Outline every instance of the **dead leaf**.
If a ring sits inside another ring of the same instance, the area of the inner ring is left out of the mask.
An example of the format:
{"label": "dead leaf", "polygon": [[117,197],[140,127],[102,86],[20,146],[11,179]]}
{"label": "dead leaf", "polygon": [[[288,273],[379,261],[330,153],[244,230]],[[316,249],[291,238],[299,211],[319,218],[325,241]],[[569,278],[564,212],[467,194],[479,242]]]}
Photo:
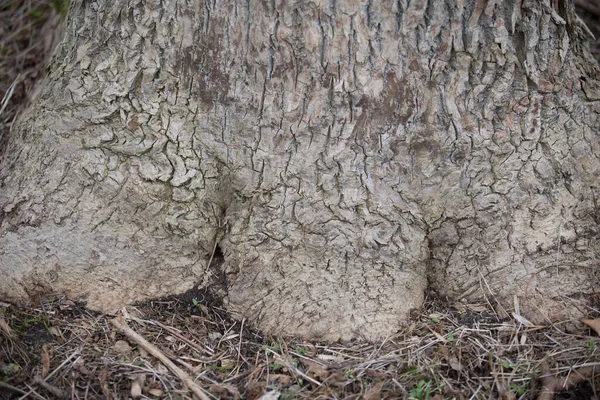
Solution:
{"label": "dead leaf", "polygon": [[135,378],[137,382],[139,382],[141,386],[144,386],[145,382],[147,377],[146,374],[142,373],[140,374],[136,374],[136,378]]}
{"label": "dead leaf", "polygon": [[264,382],[252,382],[246,385],[246,393],[245,395],[248,400],[255,400],[260,398],[264,392],[264,391],[266,387],[266,382],[262,381]]}
{"label": "dead leaf", "polygon": [[218,398],[232,398],[236,400],[240,398],[240,394],[237,388],[231,385],[223,384],[214,384],[209,386],[208,390],[212,394]]}
{"label": "dead leaf", "polygon": [[42,368],[41,377],[46,379],[46,375],[47,377],[49,371],[50,361],[49,347],[46,343],[42,346],[41,357]]}
{"label": "dead leaf", "polygon": [[380,393],[384,383],[382,380],[381,382],[380,382],[373,386],[364,394],[363,399],[364,400],[380,400],[381,398]]}
{"label": "dead leaf", "polygon": [[12,338],[15,336],[14,335],[11,328],[10,327],[6,322],[3,317],[0,317],[0,331],[4,332],[7,338]]}
{"label": "dead leaf", "polygon": [[279,391],[271,391],[263,394],[258,400],[278,400],[281,394]]}
{"label": "dead leaf", "polygon": [[344,387],[348,383],[348,379],[338,372],[335,372],[330,375],[327,379],[327,384],[330,386],[338,387],[339,388]]}
{"label": "dead leaf", "polygon": [[440,334],[435,331],[429,327],[428,328],[434,335],[437,339],[444,343],[448,342],[448,340],[446,339]]}
{"label": "dead leaf", "polygon": [[129,354],[132,350],[132,348],[127,341],[123,340],[117,340],[113,346],[113,348],[116,352],[120,354],[125,355]]}
{"label": "dead leaf", "polygon": [[79,357],[73,364],[73,365],[75,369],[83,374],[87,375],[91,373],[91,371],[85,367],[85,360],[83,357]]}
{"label": "dead leaf", "polygon": [[462,365],[456,357],[452,356],[448,357],[447,358],[447,359],[451,368],[456,371],[460,371],[463,370],[463,366]]}
{"label": "dead leaf", "polygon": [[272,374],[270,375],[269,376],[268,382],[270,385],[279,386],[286,386],[290,384],[292,380],[292,379],[289,375],[281,374]]}
{"label": "dead leaf", "polygon": [[64,338],[64,337],[59,329],[55,327],[49,327],[48,330],[48,332],[52,334],[53,336],[62,338],[63,340]]}
{"label": "dead leaf", "polygon": [[147,390],[147,393],[153,396],[158,397],[162,397],[164,393],[164,391],[158,388],[151,388]]}
{"label": "dead leaf", "polygon": [[237,364],[237,360],[233,358],[229,359],[222,359],[221,362],[221,367],[230,367],[233,369]]}
{"label": "dead leaf", "polygon": [[583,323],[587,325],[591,328],[600,336],[600,318],[596,318],[598,319],[586,319],[582,320]]}
{"label": "dead leaf", "polygon": [[137,380],[133,380],[131,384],[131,394],[132,398],[136,399],[136,398],[140,397],[142,393],[142,389],[140,384]]}
{"label": "dead leaf", "polygon": [[302,364],[304,364],[308,369],[307,371],[309,376],[313,377],[322,382],[329,376],[329,371],[325,368],[319,364],[310,360],[305,359],[301,359]]}

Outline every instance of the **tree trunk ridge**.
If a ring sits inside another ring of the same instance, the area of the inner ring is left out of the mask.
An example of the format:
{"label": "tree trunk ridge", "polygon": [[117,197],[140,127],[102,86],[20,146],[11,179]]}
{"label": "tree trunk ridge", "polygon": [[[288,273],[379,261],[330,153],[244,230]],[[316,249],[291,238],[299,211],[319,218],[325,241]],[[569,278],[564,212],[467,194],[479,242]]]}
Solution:
{"label": "tree trunk ridge", "polygon": [[[515,295],[521,299],[522,311],[531,320],[561,319],[585,311],[586,296],[597,290],[599,245],[598,180],[600,168],[598,68],[583,46],[587,32],[567,1],[390,1],[304,2],[239,0],[203,1],[99,0],[73,3],[65,38],[57,50],[41,93],[30,113],[21,119],[0,167],[0,268],[9,277],[0,286],[8,298],[24,298],[36,287],[59,289],[102,309],[225,281],[224,300],[228,309],[265,330],[326,339],[385,336],[406,321],[410,310],[421,306],[427,289],[454,299],[476,300],[486,296],[509,310]],[[220,268],[208,268],[217,244],[225,260]]]}

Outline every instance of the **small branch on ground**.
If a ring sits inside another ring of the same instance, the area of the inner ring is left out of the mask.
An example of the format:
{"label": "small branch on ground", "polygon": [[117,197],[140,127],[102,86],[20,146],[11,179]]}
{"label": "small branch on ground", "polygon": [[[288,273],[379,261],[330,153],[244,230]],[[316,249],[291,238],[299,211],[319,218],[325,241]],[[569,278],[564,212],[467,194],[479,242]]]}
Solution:
{"label": "small branch on ground", "polygon": [[21,394],[25,394],[28,393],[21,389],[4,382],[0,381],[0,388],[4,388]]}
{"label": "small branch on ground", "polygon": [[210,398],[206,395],[201,387],[195,383],[193,379],[176,365],[155,346],[134,331],[134,330],[127,326],[126,322],[122,320],[122,316],[120,314],[119,317],[110,320],[111,324],[128,337],[142,347],[149,353],[158,359],[172,371],[196,396],[202,400],[210,400]]}
{"label": "small branch on ground", "polygon": [[50,384],[44,380],[41,376],[35,375],[33,379],[34,383],[38,384],[40,386],[50,393],[56,398],[61,399],[70,399],[71,395],[70,391],[66,391],[59,388]]}

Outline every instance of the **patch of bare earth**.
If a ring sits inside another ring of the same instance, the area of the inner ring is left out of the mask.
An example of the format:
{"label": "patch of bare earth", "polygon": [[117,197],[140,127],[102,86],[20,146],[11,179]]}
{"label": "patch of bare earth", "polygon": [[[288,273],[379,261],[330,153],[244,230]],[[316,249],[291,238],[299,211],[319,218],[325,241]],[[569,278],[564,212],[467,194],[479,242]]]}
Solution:
{"label": "patch of bare earth", "polygon": [[[189,292],[185,295],[125,308],[117,315],[102,315],[89,312],[83,306],[58,296],[41,298],[35,303],[19,307],[0,302],[0,399],[192,399],[407,399],[600,399],[600,306],[589,310],[589,322],[567,321],[546,326],[533,326],[519,314],[517,303],[514,310],[495,310],[491,302],[484,304],[452,304],[430,300],[411,325],[380,343],[332,343],[308,342],[291,337],[267,337],[250,327],[247,321],[233,321],[207,293]],[[60,34],[61,16],[66,11],[66,1],[0,1],[0,152],[16,117],[25,109],[39,80],[44,74],[44,66]],[[587,9],[581,9],[589,25],[600,19],[599,3],[575,1],[578,5],[587,4]]]}

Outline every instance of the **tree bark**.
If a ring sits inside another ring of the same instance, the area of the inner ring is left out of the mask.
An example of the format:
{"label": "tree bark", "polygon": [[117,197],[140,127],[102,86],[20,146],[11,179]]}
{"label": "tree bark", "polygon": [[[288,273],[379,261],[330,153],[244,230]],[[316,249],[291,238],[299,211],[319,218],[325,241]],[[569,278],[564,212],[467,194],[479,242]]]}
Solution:
{"label": "tree bark", "polygon": [[[511,310],[514,296],[520,298],[521,314],[537,322],[577,316],[589,306],[589,294],[597,291],[600,221],[598,193],[600,167],[598,67],[585,49],[587,31],[568,1],[298,1],[218,0],[206,1],[98,0],[73,2],[65,37],[55,54],[39,98],[18,125],[0,168],[0,267],[7,278],[0,285],[6,299],[24,299],[37,289],[64,291],[74,298],[86,299],[91,308],[110,309],[139,300],[182,292],[195,286],[219,288],[228,309],[266,331],[327,339],[386,336],[406,321],[411,309],[420,307],[428,290],[464,302],[487,298],[496,306]],[[208,265],[216,245],[224,254],[223,266]]]}

